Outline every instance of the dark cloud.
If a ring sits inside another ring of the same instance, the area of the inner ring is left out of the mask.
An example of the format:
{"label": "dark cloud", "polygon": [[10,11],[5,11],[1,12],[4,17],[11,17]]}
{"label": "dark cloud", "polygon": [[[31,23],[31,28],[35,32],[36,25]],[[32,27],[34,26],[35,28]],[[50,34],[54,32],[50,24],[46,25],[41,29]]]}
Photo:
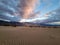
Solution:
{"label": "dark cloud", "polygon": [[46,14],[50,16],[47,17],[49,18],[43,21],[44,23],[55,22],[60,21],[60,8],[57,9],[52,11]]}
{"label": "dark cloud", "polygon": [[51,15],[51,17],[49,17],[49,19],[54,20],[60,20],[60,8],[57,9],[49,13],[49,15]]}
{"label": "dark cloud", "polygon": [[0,0],[0,18],[3,19],[14,21],[19,21],[20,19],[19,15],[18,17],[19,13],[18,15],[18,9],[17,4],[18,6],[18,0]]}

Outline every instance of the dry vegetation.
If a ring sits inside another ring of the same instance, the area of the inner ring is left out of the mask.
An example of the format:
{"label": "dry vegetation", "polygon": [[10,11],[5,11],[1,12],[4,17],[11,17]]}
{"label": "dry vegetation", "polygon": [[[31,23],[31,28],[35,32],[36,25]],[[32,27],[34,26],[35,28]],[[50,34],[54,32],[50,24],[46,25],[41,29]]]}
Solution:
{"label": "dry vegetation", "polygon": [[49,28],[35,27],[13,27],[7,26],[3,27],[5,26],[0,26],[0,45],[60,45],[60,28]]}

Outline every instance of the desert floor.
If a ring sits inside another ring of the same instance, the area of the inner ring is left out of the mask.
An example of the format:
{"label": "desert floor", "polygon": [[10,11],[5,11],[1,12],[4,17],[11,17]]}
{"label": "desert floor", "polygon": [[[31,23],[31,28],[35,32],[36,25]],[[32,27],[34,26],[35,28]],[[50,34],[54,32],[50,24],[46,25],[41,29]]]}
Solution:
{"label": "desert floor", "polygon": [[38,27],[18,27],[4,26],[0,26],[0,45],[60,45],[60,28],[44,28],[40,27],[42,28]]}

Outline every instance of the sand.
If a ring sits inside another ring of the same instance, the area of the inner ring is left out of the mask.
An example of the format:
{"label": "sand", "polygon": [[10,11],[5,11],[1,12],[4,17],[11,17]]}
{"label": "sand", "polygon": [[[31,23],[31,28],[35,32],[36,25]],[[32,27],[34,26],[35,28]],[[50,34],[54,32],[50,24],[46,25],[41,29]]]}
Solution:
{"label": "sand", "polygon": [[35,27],[18,27],[4,26],[0,26],[0,45],[60,45],[60,28],[49,28]]}

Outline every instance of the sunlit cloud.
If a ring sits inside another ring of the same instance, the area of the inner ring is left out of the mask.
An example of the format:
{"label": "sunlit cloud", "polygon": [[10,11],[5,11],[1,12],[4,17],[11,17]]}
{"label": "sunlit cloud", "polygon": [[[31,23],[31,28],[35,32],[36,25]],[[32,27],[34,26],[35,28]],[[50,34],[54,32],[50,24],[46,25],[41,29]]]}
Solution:
{"label": "sunlit cloud", "polygon": [[37,17],[39,18],[27,19],[21,19],[20,22],[35,22],[38,23],[36,22],[37,20],[42,21],[48,19],[48,17]]}
{"label": "sunlit cloud", "polygon": [[56,25],[60,25],[60,20],[59,22],[55,22],[47,23],[45,24]]}
{"label": "sunlit cloud", "polygon": [[26,17],[26,19],[30,17],[30,15],[34,13],[34,10],[37,5],[35,4],[39,3],[38,0],[20,0],[20,5],[19,3],[21,10],[22,11],[20,11],[23,19],[24,18],[25,19]]}
{"label": "sunlit cloud", "polygon": [[0,20],[1,20],[5,21],[10,22],[10,20],[8,20],[0,18]]}

